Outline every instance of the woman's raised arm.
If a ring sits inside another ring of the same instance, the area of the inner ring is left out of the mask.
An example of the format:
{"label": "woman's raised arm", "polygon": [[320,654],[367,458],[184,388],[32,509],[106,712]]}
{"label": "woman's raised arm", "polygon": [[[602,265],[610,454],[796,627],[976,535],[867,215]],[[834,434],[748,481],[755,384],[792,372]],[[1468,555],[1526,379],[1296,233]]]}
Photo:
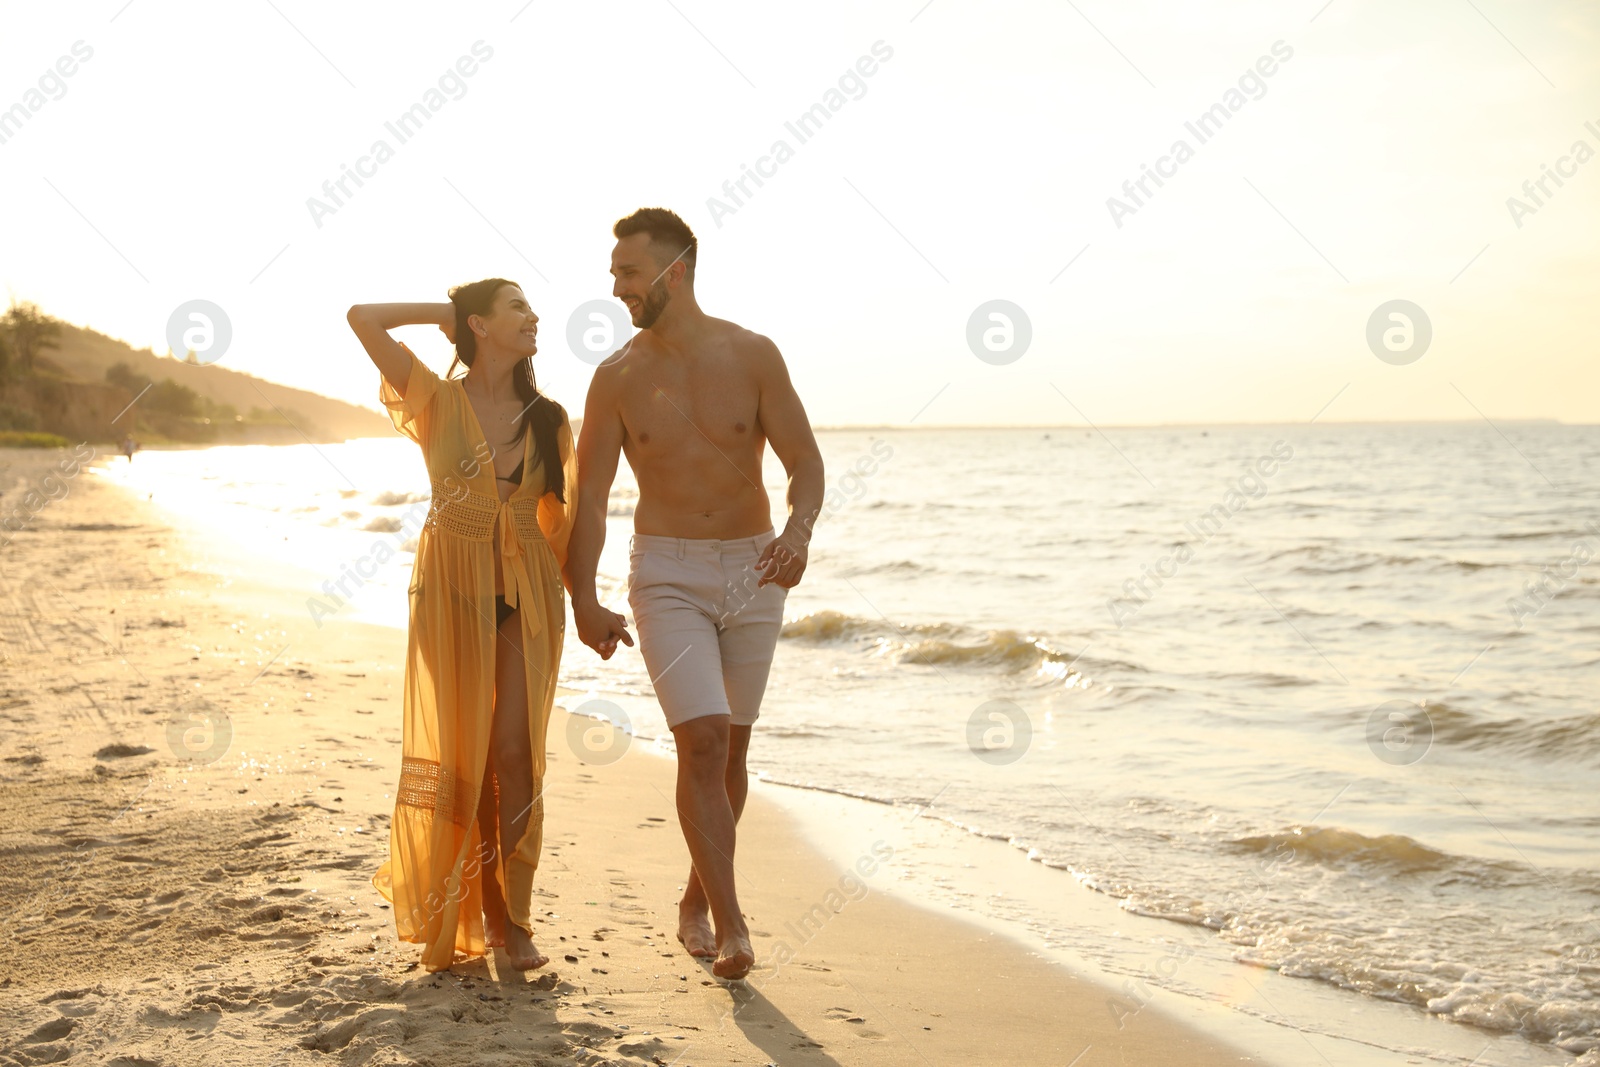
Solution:
{"label": "woman's raised arm", "polygon": [[359,304],[351,306],[347,314],[347,320],[373,362],[384,377],[403,398],[407,386],[411,357],[389,334],[388,330],[407,325],[436,325],[453,341],[455,312],[453,303],[407,303]]}

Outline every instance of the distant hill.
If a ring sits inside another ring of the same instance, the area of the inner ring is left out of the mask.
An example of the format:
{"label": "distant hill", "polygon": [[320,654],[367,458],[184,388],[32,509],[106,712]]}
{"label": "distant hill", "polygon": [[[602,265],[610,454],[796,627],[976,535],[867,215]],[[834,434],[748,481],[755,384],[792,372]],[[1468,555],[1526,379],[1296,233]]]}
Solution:
{"label": "distant hill", "polygon": [[[315,442],[336,442],[351,438],[394,435],[392,424],[385,416],[346,402],[271,382],[220,365],[198,366],[145,349],[134,349],[126,343],[90,329],[61,322],[59,346],[41,354],[40,364],[52,364],[69,377],[100,388],[107,385],[106,371],[118,363],[126,364],[133,374],[159,384],[168,378],[194,392],[214,407],[228,407],[239,413],[236,426],[218,427],[221,432],[211,439],[216,443],[297,443],[309,438]],[[133,431],[135,438],[150,430],[146,422],[139,422]],[[120,437],[128,418],[118,419],[116,437]]]}

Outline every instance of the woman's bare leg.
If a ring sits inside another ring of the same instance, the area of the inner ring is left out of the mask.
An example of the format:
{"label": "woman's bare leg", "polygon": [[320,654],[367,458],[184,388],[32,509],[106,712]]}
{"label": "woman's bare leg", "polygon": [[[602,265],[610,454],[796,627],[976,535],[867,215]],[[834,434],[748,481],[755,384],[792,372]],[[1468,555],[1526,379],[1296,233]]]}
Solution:
{"label": "woman's bare leg", "polygon": [[477,812],[477,823],[480,840],[480,851],[478,862],[481,872],[481,890],[486,942],[489,946],[505,946],[506,910],[502,888],[499,884],[497,872],[498,846],[498,815],[495,805],[493,783],[493,757],[491,752],[487,757]]}
{"label": "woman's bare leg", "polygon": [[[498,825],[501,854],[509,860],[526,831],[535,808],[533,761],[530,734],[530,711],[522,646],[521,607],[500,626],[496,648],[494,716],[490,751],[499,787]],[[527,971],[543,965],[549,961],[533,944],[530,933],[507,918],[505,922],[506,947],[514,968]]]}

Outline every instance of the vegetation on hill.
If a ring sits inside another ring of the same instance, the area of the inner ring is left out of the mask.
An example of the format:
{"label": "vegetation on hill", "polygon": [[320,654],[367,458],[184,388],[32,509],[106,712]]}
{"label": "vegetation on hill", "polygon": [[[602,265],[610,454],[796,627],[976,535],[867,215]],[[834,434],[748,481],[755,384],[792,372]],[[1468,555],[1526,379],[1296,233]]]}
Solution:
{"label": "vegetation on hill", "polygon": [[21,431],[7,444],[27,446],[45,438],[31,432],[37,430],[39,420],[31,405],[7,402],[16,398],[3,389],[6,385],[36,377],[39,352],[59,346],[60,325],[31,303],[14,303],[0,318],[0,392],[0,432]]}
{"label": "vegetation on hill", "polygon": [[387,436],[393,432],[388,419],[368,409],[260,379],[233,369],[214,365],[202,366],[145,349],[139,351],[114,338],[55,319],[32,303],[15,303],[0,316],[0,435],[0,445],[43,442],[52,434],[72,439],[114,443],[131,434],[141,445],[172,443],[290,443],[338,441],[361,436]]}
{"label": "vegetation on hill", "polygon": [[308,419],[293,407],[280,411],[254,406],[241,415],[233,404],[217,402],[169,377],[156,382],[132,369],[124,360],[114,364],[105,371],[106,381],[125,390],[138,401],[143,414],[143,424],[174,440],[202,442],[213,442],[249,428],[268,426],[282,429],[303,428],[319,437],[326,435]]}

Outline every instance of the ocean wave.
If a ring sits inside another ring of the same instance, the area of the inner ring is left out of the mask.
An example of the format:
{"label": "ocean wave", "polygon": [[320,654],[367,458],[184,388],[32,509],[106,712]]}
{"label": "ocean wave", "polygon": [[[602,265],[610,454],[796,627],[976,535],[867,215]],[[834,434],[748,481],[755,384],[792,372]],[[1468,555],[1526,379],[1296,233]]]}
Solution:
{"label": "ocean wave", "polygon": [[1282,674],[1274,672],[1213,672],[1204,676],[1211,680],[1226,683],[1241,683],[1253,688],[1258,687],[1262,689],[1299,688],[1321,684],[1316,678],[1306,676]]}
{"label": "ocean wave", "polygon": [[1423,709],[1432,728],[1434,745],[1560,760],[1600,763],[1600,714],[1587,713],[1538,719],[1523,717],[1487,719],[1474,712],[1445,703],[1426,705]]}
{"label": "ocean wave", "polygon": [[1567,536],[1576,537],[1581,536],[1581,531],[1544,530],[1542,531],[1525,531],[1501,533],[1492,535],[1491,540],[1504,541],[1536,540]]}
{"label": "ocean wave", "polygon": [[956,632],[958,628],[947,624],[919,625],[903,628],[884,622],[854,616],[831,610],[824,610],[784,623],[780,636],[815,643],[846,643],[861,638],[869,638],[906,633]]}
{"label": "ocean wave", "polygon": [[780,637],[805,643],[856,646],[879,655],[891,655],[899,663],[998,669],[1012,674],[1033,671],[1087,687],[1081,671],[1068,671],[1080,657],[1053,647],[1040,638],[1010,630],[979,630],[947,623],[896,625],[885,620],[872,620],[825,609],[784,624]]}
{"label": "ocean wave", "polygon": [[[1600,1047],[1600,973],[1581,912],[1563,918],[1538,915],[1479,923],[1469,902],[1483,894],[1528,894],[1529,903],[1549,901],[1548,891],[1580,897],[1595,891],[1589,872],[1545,870],[1520,862],[1455,855],[1400,834],[1367,835],[1347,828],[1295,826],[1280,831],[1234,838],[1223,845],[1252,868],[1235,874],[1236,891],[1146,879],[1075,865],[1069,869],[1082,885],[1117,898],[1124,909],[1140,915],[1213,929],[1234,948],[1234,960],[1416,1008],[1441,1018],[1553,1044],[1575,1054]],[[1448,900],[1454,923],[1429,932],[1411,925],[1421,900]],[[1334,903],[1350,890],[1376,904],[1376,908]]]}
{"label": "ocean wave", "polygon": [[1431,567],[1471,573],[1484,570],[1505,569],[1506,564],[1463,559],[1456,559],[1435,555],[1412,555],[1374,551],[1354,551],[1337,545],[1307,544],[1272,552],[1264,557],[1267,563],[1280,562],[1293,563],[1288,573],[1307,575],[1337,575],[1358,573],[1374,569],[1393,568]]}
{"label": "ocean wave", "polygon": [[430,495],[425,493],[388,491],[384,491],[376,495],[371,499],[371,503],[376,506],[393,506],[426,501],[430,499]]}
{"label": "ocean wave", "polygon": [[[1421,717],[1416,723],[1430,739],[1431,749],[1487,753],[1500,757],[1507,756],[1600,766],[1600,712],[1583,712],[1568,715],[1487,717],[1481,712],[1449,702],[1413,705]],[[1509,689],[1495,692],[1494,704],[1501,707],[1526,702],[1539,702],[1543,699],[1538,692]],[[1347,708],[1343,722],[1347,725],[1367,722],[1373,711],[1369,706]]]}
{"label": "ocean wave", "polygon": [[1548,945],[1543,949],[1553,957],[1549,962],[1520,967],[1514,977],[1483,966],[1465,949],[1442,958],[1384,937],[1382,931],[1368,928],[1359,939],[1346,932],[1321,931],[1292,921],[1251,933],[1234,957],[1239,962],[1271,968],[1288,977],[1311,979],[1376,998],[1412,1005],[1430,1014],[1487,1030],[1518,1034],[1531,1041],[1548,1043],[1573,1053],[1600,1049],[1600,1005],[1593,976],[1580,973],[1585,948]]}
{"label": "ocean wave", "polygon": [[1294,826],[1285,831],[1244,837],[1227,842],[1233,849],[1274,856],[1274,862],[1296,862],[1307,861],[1336,866],[1360,866],[1407,874],[1435,871],[1475,862],[1435,850],[1405,835],[1384,835],[1370,837],[1355,831],[1334,827],[1314,827]]}
{"label": "ocean wave", "polygon": [[841,573],[849,577],[868,575],[909,575],[933,573],[936,569],[932,567],[909,560],[896,560],[890,562],[863,566]]}

